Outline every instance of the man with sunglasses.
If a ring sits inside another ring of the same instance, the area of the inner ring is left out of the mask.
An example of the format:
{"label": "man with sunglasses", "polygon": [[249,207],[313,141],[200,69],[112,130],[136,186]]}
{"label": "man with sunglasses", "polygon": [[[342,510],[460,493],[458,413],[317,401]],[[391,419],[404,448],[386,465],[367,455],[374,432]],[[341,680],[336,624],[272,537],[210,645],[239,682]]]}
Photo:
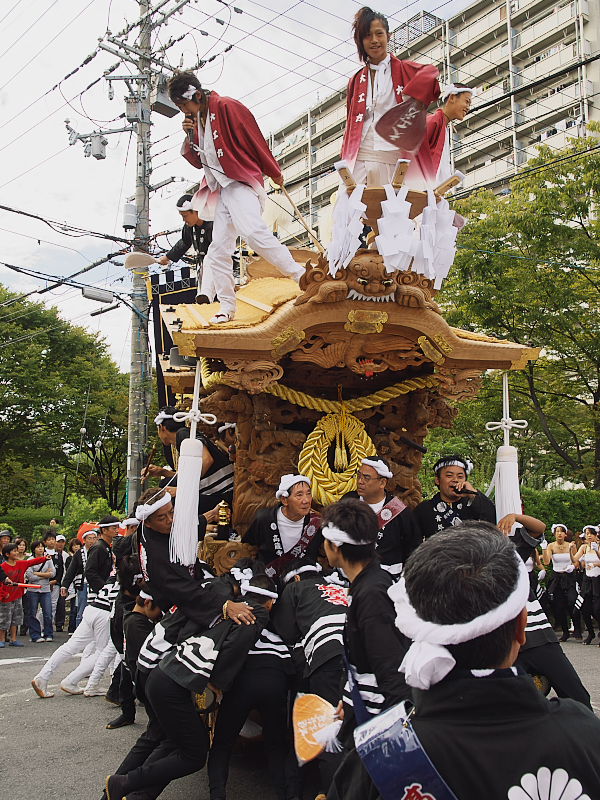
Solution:
{"label": "man with sunglasses", "polygon": [[376,546],[376,552],[383,568],[396,577],[400,574],[403,564],[411,553],[423,540],[412,511],[397,497],[387,489],[387,481],[394,476],[387,462],[378,456],[363,459],[357,473],[357,491],[347,493],[342,499],[356,498],[368,504],[378,517],[379,530]]}

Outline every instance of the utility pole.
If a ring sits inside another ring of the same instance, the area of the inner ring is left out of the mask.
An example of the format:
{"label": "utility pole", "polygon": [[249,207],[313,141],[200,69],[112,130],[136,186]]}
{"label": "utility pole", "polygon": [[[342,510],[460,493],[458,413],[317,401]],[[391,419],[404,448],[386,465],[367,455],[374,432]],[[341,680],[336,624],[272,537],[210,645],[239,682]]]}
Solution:
{"label": "utility pole", "polygon": [[[109,88],[109,100],[114,98],[113,81],[124,81],[129,93],[125,100],[127,122],[135,126],[137,138],[135,203],[135,221],[123,226],[134,230],[133,246],[136,252],[149,253],[150,243],[150,227],[149,206],[150,192],[176,179],[165,180],[154,186],[150,186],[151,164],[151,109],[169,118],[179,112],[165,95],[166,73],[174,73],[175,69],[167,63],[166,52],[179,39],[171,39],[153,53],[151,49],[151,32],[163,25],[175,14],[183,10],[191,0],[158,0],[152,9],[149,0],[138,0],[139,19],[114,35],[109,30],[98,44],[98,48],[117,56],[120,60],[137,68],[137,74],[114,75],[117,64],[104,72]],[[149,268],[136,266],[132,270],[132,284],[131,305],[132,311],[128,427],[126,507],[129,512],[142,489],[141,473],[145,465],[144,458],[148,435],[148,414],[151,402],[152,380],[152,366],[148,335],[148,319],[149,307],[146,285]],[[71,146],[80,140],[84,146],[84,155],[102,159],[106,157],[106,135],[132,130],[128,128],[102,130],[87,134],[78,134],[66,121]],[[127,37],[138,26],[138,35],[134,46],[127,43]],[[206,62],[200,61],[189,68],[193,72]],[[153,102],[151,90],[156,90],[157,94]]]}
{"label": "utility pole", "polygon": [[[148,304],[146,286],[147,268],[133,270],[131,341],[131,358],[129,392],[126,508],[131,511],[132,504],[141,493],[141,473],[144,466],[144,456],[148,433],[148,413],[150,405],[152,377],[148,336]],[[136,211],[135,243],[138,250],[148,252],[150,224],[149,213],[150,143],[150,89],[151,17],[148,13],[150,8],[148,0],[139,0],[140,25],[137,48],[140,53],[138,64],[139,74],[148,79],[139,85],[140,90],[136,93],[139,100],[139,118],[136,123],[137,143],[135,203]]]}

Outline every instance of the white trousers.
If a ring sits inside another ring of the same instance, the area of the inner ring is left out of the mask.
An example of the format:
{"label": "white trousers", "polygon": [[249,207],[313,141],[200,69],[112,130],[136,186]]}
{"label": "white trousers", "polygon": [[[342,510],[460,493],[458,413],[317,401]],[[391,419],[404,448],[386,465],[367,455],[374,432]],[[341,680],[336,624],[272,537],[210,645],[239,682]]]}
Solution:
{"label": "white trousers", "polygon": [[365,184],[369,186],[383,186],[391,182],[395,169],[395,164],[390,164],[381,162],[357,160],[353,169],[352,174],[357,184]]}
{"label": "white trousers", "polygon": [[87,606],[84,612],[82,621],[68,641],[56,650],[44,665],[36,677],[48,681],[61,664],[78,653],[84,653],[79,666],[65,679],[69,682],[76,682],[87,676],[92,672],[96,659],[105,647],[109,638],[110,611]]}
{"label": "white trousers", "polygon": [[216,207],[211,244],[204,259],[202,280],[200,294],[206,294],[211,300],[216,295],[223,313],[234,315],[236,306],[232,260],[232,255],[235,250],[237,236],[243,237],[249,247],[280,270],[282,274],[298,280],[304,272],[303,268],[294,261],[288,249],[279,242],[263,220],[260,199],[254,190],[247,185],[235,181],[220,189],[220,197]]}
{"label": "white trousers", "polygon": [[96,659],[94,667],[90,675],[86,685],[85,690],[96,688],[100,682],[105,672],[113,662],[118,663],[122,658],[116,649],[110,637],[105,647]]}

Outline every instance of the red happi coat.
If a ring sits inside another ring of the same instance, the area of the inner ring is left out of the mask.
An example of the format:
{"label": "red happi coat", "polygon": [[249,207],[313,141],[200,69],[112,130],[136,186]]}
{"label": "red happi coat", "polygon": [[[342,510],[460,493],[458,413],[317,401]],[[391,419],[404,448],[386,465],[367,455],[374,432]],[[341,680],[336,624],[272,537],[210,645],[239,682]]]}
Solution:
{"label": "red happi coat", "polygon": [[424,143],[421,147],[418,154],[421,169],[427,179],[434,179],[438,172],[445,145],[448,122],[448,120],[441,107],[427,117],[427,123],[425,139]]}
{"label": "red happi coat", "polygon": [[[251,111],[236,99],[219,96],[214,90],[208,97],[208,109],[216,154],[222,170],[230,178],[250,186],[258,192],[263,191],[263,175],[276,179],[282,173],[279,165],[273,156]],[[202,219],[214,219],[214,210],[221,190],[211,191],[204,177],[194,198],[194,205]],[[187,137],[183,144],[181,153],[194,167],[204,168],[199,155],[192,147]],[[194,134],[196,144],[198,144],[198,127]]]}
{"label": "red happi coat", "polygon": [[[425,65],[406,60],[400,60],[392,54],[390,58],[393,84],[397,102],[401,102],[403,93],[422,102],[427,106],[439,97],[440,89],[438,80],[439,70],[433,65]],[[341,158],[349,162],[350,170],[354,166],[361,143],[366,109],[367,91],[369,76],[369,65],[365,64],[349,81],[347,92],[347,119],[342,147]]]}

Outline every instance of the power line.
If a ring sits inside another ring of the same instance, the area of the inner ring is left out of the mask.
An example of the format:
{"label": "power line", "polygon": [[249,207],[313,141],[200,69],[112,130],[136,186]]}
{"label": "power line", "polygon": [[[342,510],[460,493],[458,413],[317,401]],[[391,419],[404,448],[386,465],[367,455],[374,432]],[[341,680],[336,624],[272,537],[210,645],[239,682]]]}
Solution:
{"label": "power line", "polygon": [[4,52],[0,54],[0,59],[8,53],[16,44],[20,43],[25,35],[55,6],[59,0],[53,0],[50,6],[49,5],[35,21],[24,31],[20,34]]}
{"label": "power line", "polygon": [[24,69],[28,66],[43,52],[71,25],[96,1],[94,0],[90,0],[90,2],[82,9],[53,37],[48,41],[21,67],[0,87],[0,91],[6,87],[13,79],[21,74]]}

